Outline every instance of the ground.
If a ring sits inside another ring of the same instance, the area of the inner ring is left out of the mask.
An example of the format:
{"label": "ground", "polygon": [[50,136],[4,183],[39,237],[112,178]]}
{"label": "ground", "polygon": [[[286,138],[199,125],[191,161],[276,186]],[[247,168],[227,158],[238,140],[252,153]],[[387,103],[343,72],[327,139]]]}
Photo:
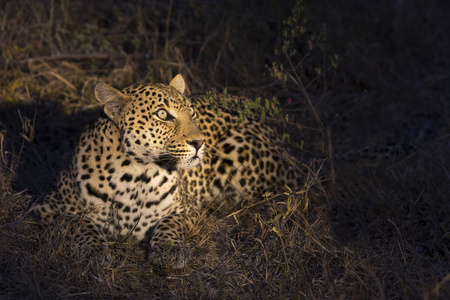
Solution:
{"label": "ground", "polygon": [[[87,1],[46,1],[27,0],[19,2],[5,1],[0,4],[0,86],[0,296],[6,299],[39,298],[216,298],[411,299],[450,299],[449,147],[450,61],[450,23],[446,21],[450,5],[444,1],[383,1],[369,4],[361,1],[305,1],[302,9],[293,1],[248,1],[244,4],[238,1],[104,1],[100,4]],[[191,96],[211,91],[262,99],[255,111],[285,136],[293,154],[312,169],[305,186],[283,195],[284,187],[231,211],[209,207],[204,210],[201,221],[191,233],[188,243],[193,250],[193,261],[182,271],[152,267],[145,259],[145,248],[130,240],[113,243],[113,258],[110,265],[73,256],[64,226],[40,227],[30,215],[29,209],[43,194],[69,159],[76,139],[84,126],[95,118],[100,108],[93,96],[94,86],[99,80],[120,88],[135,82],[167,82],[177,73],[184,74]],[[341,154],[366,147],[372,149],[400,140],[412,145],[411,149],[393,157],[376,160],[360,157],[350,160],[340,159]]]}

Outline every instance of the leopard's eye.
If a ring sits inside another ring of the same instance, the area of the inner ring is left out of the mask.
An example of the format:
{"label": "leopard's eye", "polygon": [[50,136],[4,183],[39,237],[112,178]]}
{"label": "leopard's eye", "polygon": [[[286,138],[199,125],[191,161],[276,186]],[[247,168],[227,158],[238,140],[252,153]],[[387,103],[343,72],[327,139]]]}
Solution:
{"label": "leopard's eye", "polygon": [[196,116],[196,112],[194,108],[191,106],[189,108],[189,112],[193,118],[194,117]]}
{"label": "leopard's eye", "polygon": [[170,116],[171,117],[168,112],[164,109],[161,109],[159,110],[155,113],[158,118],[165,121],[170,120]]}
{"label": "leopard's eye", "polygon": [[165,120],[166,119],[168,114],[166,110],[162,109],[157,112],[157,116],[161,119]]}

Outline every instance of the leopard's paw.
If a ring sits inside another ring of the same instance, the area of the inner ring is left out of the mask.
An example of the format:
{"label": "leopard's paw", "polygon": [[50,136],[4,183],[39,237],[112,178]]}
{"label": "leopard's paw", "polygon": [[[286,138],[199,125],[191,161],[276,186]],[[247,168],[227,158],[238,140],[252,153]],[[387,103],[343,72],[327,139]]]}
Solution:
{"label": "leopard's paw", "polygon": [[191,252],[189,248],[184,245],[175,245],[169,246],[163,248],[158,246],[151,247],[148,259],[151,264],[161,266],[168,266],[177,269],[184,268],[190,260],[191,256]]}

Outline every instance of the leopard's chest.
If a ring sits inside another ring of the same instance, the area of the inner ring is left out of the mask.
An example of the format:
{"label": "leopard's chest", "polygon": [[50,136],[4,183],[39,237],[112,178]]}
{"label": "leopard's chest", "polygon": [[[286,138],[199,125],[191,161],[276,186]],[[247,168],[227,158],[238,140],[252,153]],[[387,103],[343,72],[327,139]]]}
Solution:
{"label": "leopard's chest", "polygon": [[164,174],[158,176],[150,177],[143,174],[136,176],[138,182],[132,181],[126,184],[120,184],[116,193],[119,192],[114,198],[114,206],[113,210],[117,208],[117,223],[123,231],[133,230],[132,233],[137,239],[143,239],[148,229],[155,225],[159,219],[167,215],[174,201],[177,191],[177,177]]}
{"label": "leopard's chest", "polygon": [[[90,207],[98,207],[98,212],[96,215],[96,221],[105,225],[109,233],[113,235],[127,235],[130,233],[140,240],[144,239],[148,234],[149,229],[153,226],[162,218],[169,213],[178,190],[178,176],[176,172],[164,169],[152,164],[144,165],[136,163],[129,163],[123,166],[123,162],[118,161],[116,162],[111,162],[107,170],[100,170],[88,180],[82,181],[82,192]],[[108,170],[114,170],[114,172],[109,172]]]}

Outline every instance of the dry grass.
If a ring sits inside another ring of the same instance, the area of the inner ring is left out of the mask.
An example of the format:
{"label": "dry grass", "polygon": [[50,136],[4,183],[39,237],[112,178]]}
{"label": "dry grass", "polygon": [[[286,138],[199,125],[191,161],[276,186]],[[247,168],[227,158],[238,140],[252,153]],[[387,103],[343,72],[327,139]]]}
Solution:
{"label": "dry grass", "polygon": [[[450,77],[448,5],[442,1],[384,1],[370,4],[359,1],[316,1],[307,6],[303,16],[308,16],[307,31],[296,40],[298,53],[289,60],[272,52],[283,47],[283,23],[296,3],[289,1],[248,1],[245,5],[236,1],[137,1],[108,2],[20,0],[0,2],[0,159],[0,297],[7,299],[38,298],[219,298],[242,299],[264,298],[361,299],[450,299],[450,213],[449,113]],[[277,123],[281,130],[290,133],[296,155],[315,170],[321,170],[320,178],[310,177],[311,189],[306,193],[284,195],[280,190],[246,205],[236,213],[208,208],[189,238],[194,260],[183,270],[157,269],[145,261],[145,248],[131,241],[113,243],[113,260],[108,266],[78,257],[71,249],[64,226],[41,228],[27,212],[32,203],[38,200],[70,157],[72,146],[84,125],[95,117],[98,106],[93,96],[93,87],[100,79],[120,88],[134,82],[166,82],[179,71],[187,78],[191,93],[201,93],[211,88],[227,87],[229,93],[255,97],[279,97],[287,120]],[[379,162],[364,160],[342,162],[334,158],[334,153],[390,141],[393,134],[399,139],[411,140],[416,146],[408,154]],[[269,70],[264,66],[276,61],[284,65],[284,74],[290,75],[285,86],[268,76]],[[322,30],[322,23],[327,24],[326,40],[310,51],[308,41]],[[340,57],[337,69],[329,65],[335,54]],[[426,125],[425,138],[415,138]]]}

